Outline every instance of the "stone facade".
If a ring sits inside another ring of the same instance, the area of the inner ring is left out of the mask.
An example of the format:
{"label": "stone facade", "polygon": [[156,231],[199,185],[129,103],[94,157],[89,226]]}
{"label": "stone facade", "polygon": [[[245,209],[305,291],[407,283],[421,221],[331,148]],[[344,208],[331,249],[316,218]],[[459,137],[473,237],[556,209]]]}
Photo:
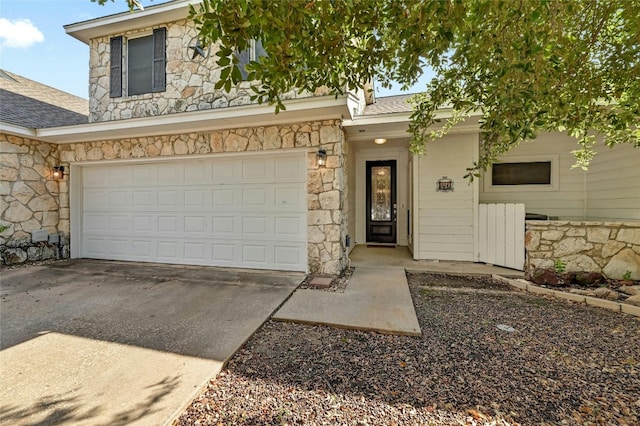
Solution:
{"label": "stone facade", "polygon": [[[3,234],[2,247],[8,247],[8,240],[30,241],[30,231],[41,228],[62,234],[66,243],[69,235],[69,216],[68,175],[61,183],[51,179],[51,170],[58,162],[69,170],[71,164],[79,162],[174,156],[289,149],[306,149],[308,153],[307,178],[308,210],[308,263],[310,273],[338,274],[346,267],[347,261],[345,242],[347,231],[346,139],[339,119],[287,125],[235,129],[206,133],[196,133],[68,144],[58,146],[10,137],[3,145],[3,195],[3,200],[10,206],[2,214],[3,224],[9,227]],[[316,164],[316,152],[320,147],[327,151],[327,167],[318,168]],[[64,254],[68,257],[68,245],[66,244]]]}
{"label": "stone facade", "polygon": [[[60,207],[66,203],[68,207],[68,189],[66,182],[53,179],[52,175],[53,167],[58,165],[58,150],[56,145],[4,134],[0,134],[0,230],[0,256],[3,264],[12,264],[50,259],[68,255],[69,209]],[[33,231],[45,231],[45,240],[48,235],[60,235],[59,244],[50,244],[46,242],[32,242]]]}
{"label": "stone facade", "polygon": [[632,280],[640,280],[640,222],[596,222],[592,221],[578,222],[554,221],[527,221],[525,241],[526,254],[525,271],[530,274],[535,269],[554,269],[556,260],[562,261],[566,266],[566,272],[594,272],[601,273],[612,279],[622,279],[626,273],[630,271]]}
{"label": "stone facade", "polygon": [[[166,50],[166,90],[162,92],[112,98],[109,94],[110,70],[110,36],[92,39],[90,43],[89,108],[89,122],[96,122],[134,118],[245,105],[252,103],[250,98],[253,93],[250,82],[242,82],[228,92],[214,87],[220,76],[220,68],[216,63],[217,57],[214,53],[217,46],[212,46],[208,58],[200,61],[191,61],[192,51],[187,48],[195,43],[196,31],[185,19],[163,25],[167,29]],[[123,35],[126,53],[126,39],[150,35],[155,27],[141,29],[111,36]],[[300,93],[293,90],[282,95],[282,100],[312,96],[308,92]],[[126,58],[124,58],[123,90],[126,95]],[[327,90],[319,89],[313,96],[327,94]]]}

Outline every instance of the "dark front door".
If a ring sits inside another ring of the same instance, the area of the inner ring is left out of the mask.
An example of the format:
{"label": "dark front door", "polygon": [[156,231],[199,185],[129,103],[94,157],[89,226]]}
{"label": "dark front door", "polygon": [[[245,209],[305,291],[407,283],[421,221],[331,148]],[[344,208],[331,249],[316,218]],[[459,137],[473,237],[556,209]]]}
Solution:
{"label": "dark front door", "polygon": [[366,202],[366,213],[367,217],[366,224],[367,243],[375,243],[396,244],[396,238],[397,210],[396,199],[396,160],[390,160],[388,161],[366,161],[366,189],[367,193]]}

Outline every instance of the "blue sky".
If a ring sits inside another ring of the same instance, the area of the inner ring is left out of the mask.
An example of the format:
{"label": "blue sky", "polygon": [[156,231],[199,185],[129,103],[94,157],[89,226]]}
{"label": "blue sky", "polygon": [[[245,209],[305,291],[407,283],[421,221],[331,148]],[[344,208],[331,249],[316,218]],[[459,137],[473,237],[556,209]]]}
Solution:
{"label": "blue sky", "polygon": [[[101,6],[88,0],[0,0],[0,68],[84,98],[88,98],[88,74],[89,52],[88,46],[65,33],[63,26],[69,24],[121,12],[128,10],[125,0],[116,0]],[[389,90],[378,87],[377,96],[385,96],[400,93],[398,88]],[[427,76],[408,92],[416,92],[424,89]],[[142,6],[147,6],[162,3],[166,0],[141,0]]]}

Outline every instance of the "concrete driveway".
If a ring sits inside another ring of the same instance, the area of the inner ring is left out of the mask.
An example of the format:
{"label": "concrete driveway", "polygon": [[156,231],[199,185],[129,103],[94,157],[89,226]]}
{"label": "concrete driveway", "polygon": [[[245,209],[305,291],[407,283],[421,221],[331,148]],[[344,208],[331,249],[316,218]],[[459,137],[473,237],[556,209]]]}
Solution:
{"label": "concrete driveway", "polygon": [[217,374],[228,359],[281,304],[304,278],[304,274],[86,260],[72,260],[52,264],[1,271],[0,342],[0,424],[88,424],[95,425],[162,424],[172,419],[211,378]]}

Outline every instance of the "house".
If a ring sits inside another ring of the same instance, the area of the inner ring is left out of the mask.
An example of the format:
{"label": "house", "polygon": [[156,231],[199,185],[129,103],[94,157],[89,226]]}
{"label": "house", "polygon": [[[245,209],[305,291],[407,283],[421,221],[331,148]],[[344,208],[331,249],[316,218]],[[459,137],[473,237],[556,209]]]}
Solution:
{"label": "house", "polygon": [[[542,214],[559,221],[528,222],[529,231],[517,231],[522,242],[501,251],[523,251],[526,242],[529,267],[548,266],[560,252],[577,268],[585,267],[584,257],[599,252],[592,264],[601,270],[620,253],[626,253],[617,269],[628,267],[640,277],[640,151],[628,145],[602,150],[588,172],[571,168],[574,140],[562,134],[546,134],[513,150],[480,179],[469,182],[462,177],[480,153],[479,116],[470,117],[442,139],[428,146],[428,156],[416,157],[409,152],[407,130],[410,112],[405,95],[376,99],[365,90],[336,97],[325,92],[284,94],[287,110],[275,115],[273,107],[250,102],[250,82],[243,82],[229,92],[214,89],[219,73],[213,54],[197,45],[196,31],[187,19],[189,1],[182,0],[153,6],[142,11],[109,16],[65,26],[67,33],[90,46],[88,119],[76,116],[57,122],[48,121],[54,114],[40,115],[42,123],[13,120],[3,115],[0,127],[3,166],[0,247],[4,263],[42,259],[50,242],[60,245],[62,256],[283,270],[336,274],[348,265],[348,252],[357,244],[369,243],[408,246],[416,259],[487,261],[482,252],[490,245],[480,239],[493,231],[482,218],[483,204],[524,204],[523,212]],[[41,211],[38,199],[56,200],[54,209]],[[243,58],[259,56],[262,47],[256,42]],[[53,104],[48,105],[76,112],[75,107]],[[38,176],[28,173],[29,168],[41,171]],[[574,227],[587,227],[572,236]],[[54,178],[54,168],[64,176]],[[522,270],[523,259],[515,267]]]}

